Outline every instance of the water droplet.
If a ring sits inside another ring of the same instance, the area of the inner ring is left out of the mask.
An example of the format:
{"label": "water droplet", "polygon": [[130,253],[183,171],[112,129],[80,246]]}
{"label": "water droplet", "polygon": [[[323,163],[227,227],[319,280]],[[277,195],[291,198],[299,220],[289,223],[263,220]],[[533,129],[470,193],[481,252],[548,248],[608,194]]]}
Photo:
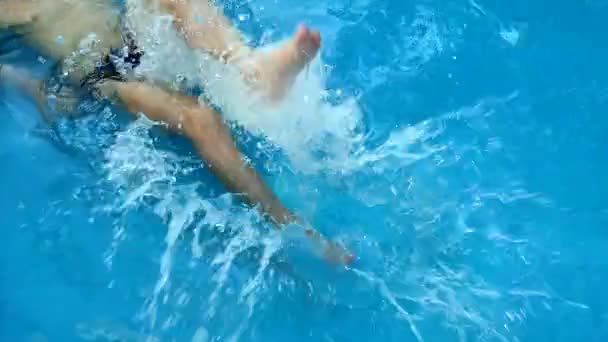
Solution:
{"label": "water droplet", "polygon": [[64,37],[62,35],[58,35],[56,39],[57,44],[63,44],[64,42]]}
{"label": "water droplet", "polygon": [[502,38],[513,46],[516,46],[519,40],[519,36],[520,36],[519,32],[514,28],[504,28],[500,30],[500,35]]}
{"label": "water droplet", "polygon": [[196,331],[192,339],[192,342],[207,342],[209,339],[209,334],[207,330],[203,327],[199,327]]}
{"label": "water droplet", "polygon": [[239,14],[238,17],[239,21],[243,22],[249,20],[250,16],[249,14]]}

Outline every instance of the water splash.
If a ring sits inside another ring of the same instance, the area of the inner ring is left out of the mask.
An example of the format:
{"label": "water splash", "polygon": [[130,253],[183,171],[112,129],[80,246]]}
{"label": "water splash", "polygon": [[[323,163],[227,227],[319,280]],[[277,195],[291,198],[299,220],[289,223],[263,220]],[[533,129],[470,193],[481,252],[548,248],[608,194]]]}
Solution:
{"label": "water splash", "polygon": [[[189,171],[180,167],[183,161],[188,159],[156,147],[150,134],[156,125],[143,117],[128,126],[126,130],[118,134],[114,142],[106,151],[104,168],[109,182],[119,189],[113,203],[110,207],[112,211],[126,214],[134,210],[147,210],[152,205],[152,213],[166,223],[165,247],[160,260],[159,276],[139,317],[147,321],[151,330],[161,326],[165,329],[177,323],[178,318],[169,316],[169,321],[159,318],[159,308],[169,303],[169,298],[176,297],[183,302],[183,294],[178,296],[179,286],[175,287],[171,279],[177,245],[184,236],[191,236],[191,246],[193,259],[214,255],[210,265],[215,271],[211,279],[216,288],[208,295],[205,318],[212,319],[216,316],[216,309],[224,300],[221,296],[237,258],[245,256],[253,249],[261,250],[257,272],[242,287],[237,304],[245,306],[248,312],[242,319],[233,335],[233,340],[237,340],[254,311],[257,299],[264,286],[264,278],[271,259],[280,248],[282,240],[276,232],[269,233],[260,225],[261,219],[255,210],[234,207],[234,202],[229,194],[214,198],[203,198],[199,190],[203,186],[196,181],[184,185],[183,177],[187,177]],[[210,236],[220,237],[219,245],[214,248],[202,247],[210,241],[201,241]],[[122,228],[111,248],[113,252],[127,233]],[[108,264],[115,253],[109,253]],[[181,183],[177,178],[182,177]]]}
{"label": "water splash", "polygon": [[400,47],[400,51],[399,60],[397,64],[401,70],[410,73],[416,73],[428,63],[433,58],[440,55],[444,50],[446,43],[444,36],[444,29],[441,25],[434,12],[429,8],[422,6],[417,6],[415,19],[410,22],[402,21],[402,27],[403,47]]}
{"label": "water splash", "polygon": [[[298,78],[293,91],[280,106],[272,108],[261,104],[240,79],[239,74],[199,52],[190,52],[181,45],[166,17],[141,19],[146,26],[144,41],[150,51],[140,70],[178,88],[203,84],[206,92],[201,100],[210,101],[221,109],[226,118],[267,139],[281,148],[297,170],[314,181],[301,187],[313,193],[320,185],[327,189],[333,187],[361,207],[360,212],[380,219],[373,223],[383,229],[360,228],[370,248],[377,248],[376,265],[352,271],[373,289],[369,294],[381,297],[406,324],[414,338],[420,341],[438,326],[461,341],[476,337],[509,341],[510,329],[526,314],[513,308],[533,300],[542,300],[549,306],[549,299],[585,310],[585,305],[564,299],[543,290],[510,289],[502,275],[482,270],[481,263],[495,270],[508,263],[529,271],[530,258],[538,252],[531,243],[508,226],[521,223],[506,221],[501,213],[517,205],[551,207],[553,202],[539,193],[530,192],[496,161],[505,159],[503,139],[495,134],[499,119],[518,98],[517,93],[497,98],[485,98],[465,107],[389,132],[387,138],[370,146],[356,99],[344,99],[338,104],[331,104],[332,93],[324,88],[327,70],[320,58],[314,60],[309,71]],[[163,314],[163,306],[172,309],[172,301],[185,302],[175,271],[180,237],[188,236],[193,259],[210,263],[209,291],[200,293],[194,315],[203,323],[227,320],[225,330],[209,325],[208,335],[226,335],[236,342],[255,325],[253,314],[261,311],[270,288],[281,287],[301,289],[281,282],[272,276],[271,258],[281,250],[280,238],[260,229],[260,220],[254,212],[236,207],[229,197],[205,198],[198,190],[200,183],[177,184],[176,179],[182,177],[180,163],[184,158],[155,147],[149,133],[154,124],[140,118],[118,136],[106,155],[107,178],[119,187],[116,207],[123,212],[152,205],[155,215],[165,222],[168,228],[156,282],[142,312],[151,328],[176,326],[176,313]],[[426,35],[403,40],[414,53],[403,56],[404,71],[416,71],[445,48],[434,13],[421,9],[411,29],[424,25]],[[239,259],[258,249],[253,272],[240,274]],[[199,241],[211,236],[221,237],[214,249]],[[365,240],[355,232],[349,233],[355,241]],[[382,241],[387,230],[392,241]],[[226,314],[226,305],[235,313]],[[391,315],[382,318],[392,323]],[[518,303],[511,306],[505,298]],[[188,76],[176,79],[176,73]],[[364,258],[372,253],[363,251]]]}

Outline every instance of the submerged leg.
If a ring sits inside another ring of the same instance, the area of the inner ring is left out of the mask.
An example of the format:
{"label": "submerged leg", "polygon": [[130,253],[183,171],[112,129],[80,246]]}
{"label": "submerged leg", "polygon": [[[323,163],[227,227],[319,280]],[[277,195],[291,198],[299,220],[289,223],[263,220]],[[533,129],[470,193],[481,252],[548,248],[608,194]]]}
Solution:
{"label": "submerged leg", "polygon": [[7,64],[0,64],[0,82],[3,82],[15,87],[29,96],[35,99],[36,103],[37,102],[44,98],[41,89],[42,85],[42,81],[35,78],[33,76],[27,69],[20,68]]}
{"label": "submerged leg", "polygon": [[38,109],[41,113],[44,119],[50,124],[54,123],[55,117],[51,114],[51,110],[62,113],[66,116],[76,116],[76,109],[78,105],[78,99],[70,92],[68,87],[65,87],[64,92],[60,93],[52,94],[54,98],[54,108],[50,108],[47,99],[48,94],[44,91],[44,81],[36,78],[26,69],[7,64],[0,64],[0,82],[7,84],[14,87],[28,96],[33,99]]}

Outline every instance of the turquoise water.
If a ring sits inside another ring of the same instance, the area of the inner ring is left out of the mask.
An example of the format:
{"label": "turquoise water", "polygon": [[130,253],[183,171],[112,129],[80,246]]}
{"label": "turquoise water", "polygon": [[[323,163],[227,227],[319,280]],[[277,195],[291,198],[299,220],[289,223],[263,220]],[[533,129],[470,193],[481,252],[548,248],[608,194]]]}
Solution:
{"label": "turquoise water", "polygon": [[[294,126],[288,118],[276,119],[297,143],[276,142],[238,128],[233,130],[243,148],[280,197],[329,236],[342,240],[360,256],[351,269],[334,269],[278,241],[278,236],[253,213],[232,200],[199,162],[186,142],[162,133],[143,120],[131,122],[115,108],[75,121],[63,122],[55,132],[44,128],[32,103],[13,90],[4,88],[1,93],[0,158],[5,162],[0,180],[0,221],[4,237],[0,255],[0,341],[270,341],[282,339],[292,341],[605,341],[608,337],[608,300],[603,291],[608,268],[605,250],[608,223],[606,146],[608,79],[605,64],[608,54],[603,33],[608,4],[600,1],[571,2],[419,1],[263,1],[225,3],[228,14],[256,42],[273,41],[290,33],[298,21],[314,25],[324,34],[321,68],[313,68],[305,84],[322,68],[323,100],[323,125]],[[33,51],[20,51],[29,67],[44,70]],[[313,138],[297,140],[298,131],[320,130]],[[293,153],[309,149],[312,160]]]}

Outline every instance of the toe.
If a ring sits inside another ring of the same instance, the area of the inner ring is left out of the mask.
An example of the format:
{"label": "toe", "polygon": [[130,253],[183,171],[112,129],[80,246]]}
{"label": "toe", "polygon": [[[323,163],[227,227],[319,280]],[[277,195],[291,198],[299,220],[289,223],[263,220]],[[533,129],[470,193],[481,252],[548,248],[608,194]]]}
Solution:
{"label": "toe", "polygon": [[309,34],[309,30],[306,26],[301,24],[302,25],[299,25],[297,30],[296,32],[295,39],[298,41],[300,41],[306,38]]}

